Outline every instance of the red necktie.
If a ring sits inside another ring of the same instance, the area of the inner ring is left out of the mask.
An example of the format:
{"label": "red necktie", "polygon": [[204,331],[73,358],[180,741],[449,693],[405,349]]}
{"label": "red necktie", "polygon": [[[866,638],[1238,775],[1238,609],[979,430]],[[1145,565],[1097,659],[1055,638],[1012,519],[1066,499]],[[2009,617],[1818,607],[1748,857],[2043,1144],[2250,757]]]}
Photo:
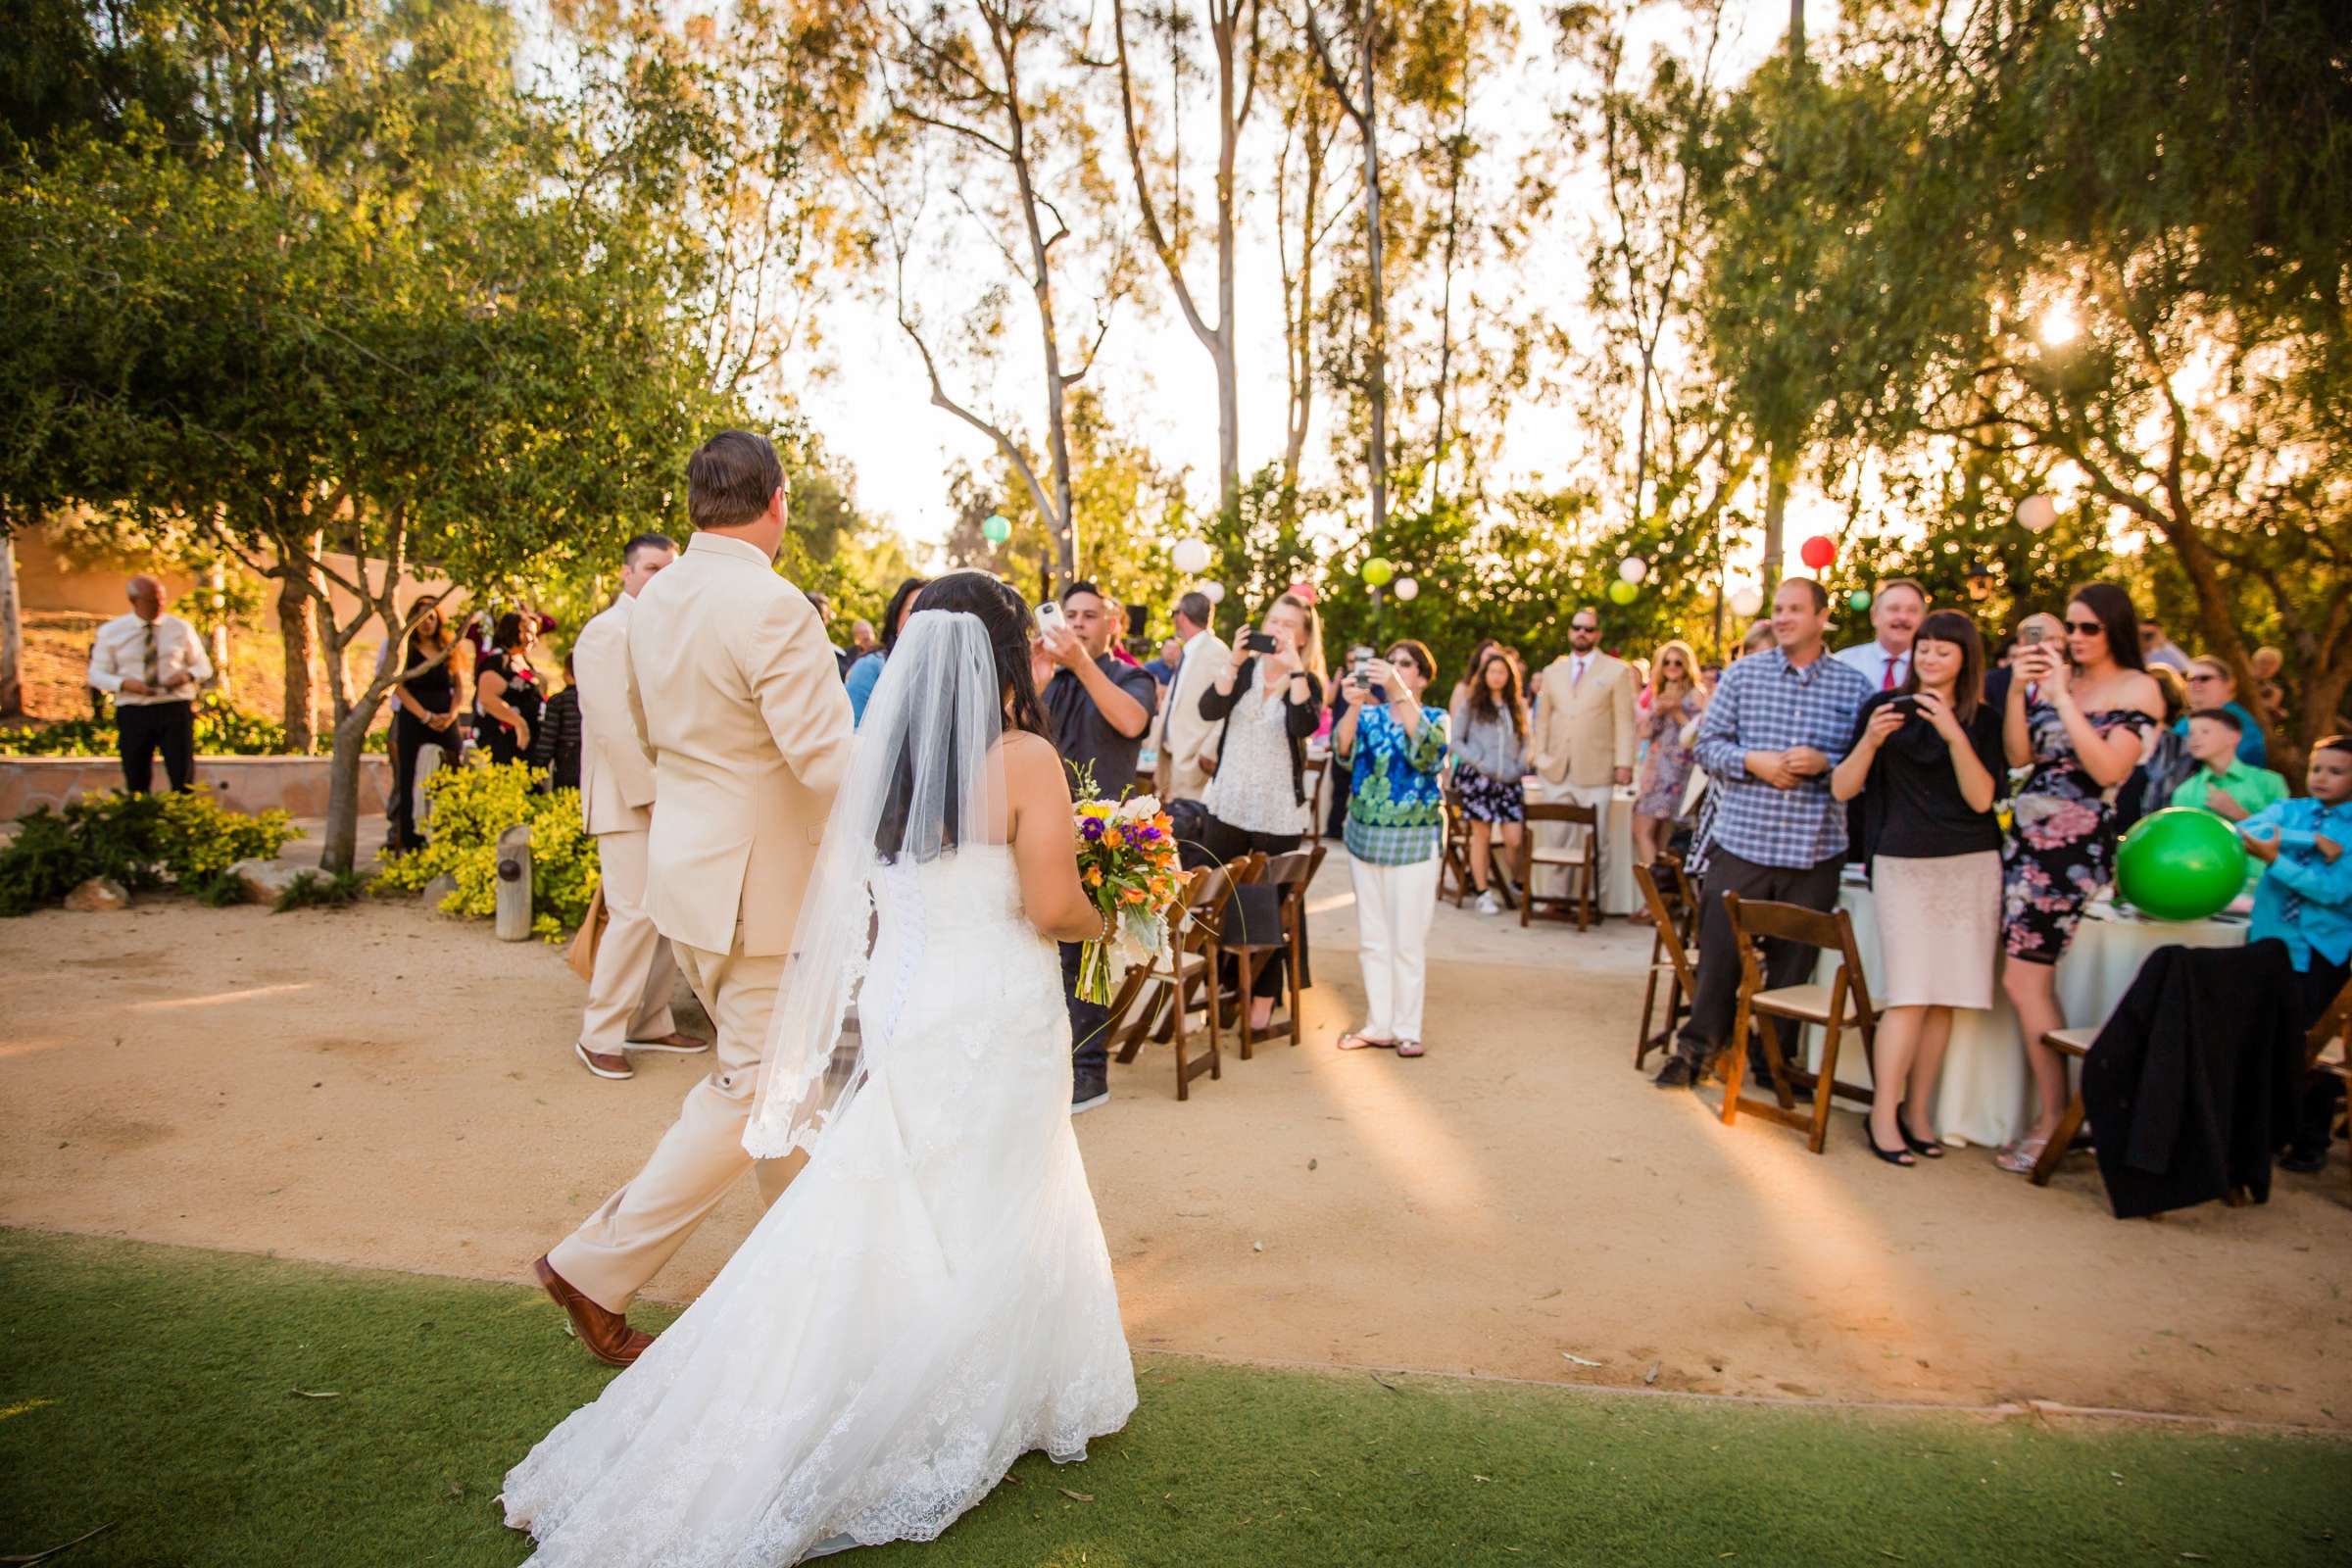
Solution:
{"label": "red necktie", "polygon": [[1895,689],[1896,683],[1895,673],[1896,662],[1895,658],[1889,658],[1884,667],[1882,691],[1890,691]]}

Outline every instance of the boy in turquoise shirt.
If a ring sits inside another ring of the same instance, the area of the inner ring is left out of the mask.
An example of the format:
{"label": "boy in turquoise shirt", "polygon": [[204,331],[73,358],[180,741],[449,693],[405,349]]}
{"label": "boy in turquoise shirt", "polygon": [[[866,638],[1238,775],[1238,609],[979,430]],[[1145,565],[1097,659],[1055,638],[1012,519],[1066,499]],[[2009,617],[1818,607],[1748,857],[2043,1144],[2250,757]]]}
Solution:
{"label": "boy in turquoise shirt", "polygon": [[[2323,737],[2313,749],[2307,772],[2308,797],[2280,802],[2239,822],[2239,832],[2251,857],[2269,867],[2258,888],[2249,933],[2249,941],[2279,940],[2287,946],[2297,976],[2299,1021],[2305,1029],[2316,1023],[2352,975],[2352,858],[2344,851],[2352,842],[2352,734]],[[2339,1084],[2331,1075],[2315,1074],[2306,1089],[2290,1153],[2279,1162],[2289,1169],[2310,1172],[2324,1167]]]}

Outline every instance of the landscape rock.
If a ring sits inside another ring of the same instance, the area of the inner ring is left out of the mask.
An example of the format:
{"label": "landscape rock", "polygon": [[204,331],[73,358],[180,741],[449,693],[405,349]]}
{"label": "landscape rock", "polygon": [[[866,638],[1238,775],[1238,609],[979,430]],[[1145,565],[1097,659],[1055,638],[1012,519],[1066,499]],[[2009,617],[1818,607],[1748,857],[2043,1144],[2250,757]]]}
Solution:
{"label": "landscape rock", "polygon": [[118,882],[102,876],[92,878],[78,885],[69,893],[64,902],[64,908],[77,912],[95,912],[120,910],[127,907],[130,901],[127,891]]}
{"label": "landscape rock", "polygon": [[[443,912],[441,907],[445,900],[458,891],[458,884],[453,875],[444,874],[430,880],[422,890],[421,897],[424,906],[434,912]],[[457,919],[463,916],[450,916]]]}
{"label": "landscape rock", "polygon": [[248,858],[235,863],[230,870],[244,888],[247,900],[254,903],[272,904],[284,893],[304,868],[273,858]]}

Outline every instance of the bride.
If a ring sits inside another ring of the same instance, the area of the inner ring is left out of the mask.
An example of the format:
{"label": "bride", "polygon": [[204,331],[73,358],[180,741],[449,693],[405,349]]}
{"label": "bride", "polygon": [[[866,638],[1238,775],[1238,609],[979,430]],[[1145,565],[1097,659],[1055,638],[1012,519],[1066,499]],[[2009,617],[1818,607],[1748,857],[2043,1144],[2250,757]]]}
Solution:
{"label": "bride", "polygon": [[758,1156],[811,1150],[811,1159],[697,1301],[596,1400],[562,1422],[504,1481],[505,1519],[537,1539],[536,1564],[778,1567],[850,1546],[937,1537],[1032,1447],[1067,1463],[1127,1420],[1137,1397],[1105,1246],[1068,1116],[1071,1048],[1054,943],[1097,937],[1102,925],[1076,875],[1067,775],[1048,741],[1030,668],[1027,609],[1015,590],[981,572],[956,572],[925,590],[873,697],[810,885],[745,1144]]}

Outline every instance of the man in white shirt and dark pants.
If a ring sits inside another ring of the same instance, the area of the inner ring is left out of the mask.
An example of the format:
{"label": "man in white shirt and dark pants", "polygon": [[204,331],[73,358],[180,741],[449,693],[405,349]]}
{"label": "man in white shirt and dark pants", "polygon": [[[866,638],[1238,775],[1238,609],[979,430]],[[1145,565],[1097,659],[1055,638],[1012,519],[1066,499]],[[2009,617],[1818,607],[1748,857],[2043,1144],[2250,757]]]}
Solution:
{"label": "man in white shirt and dark pants", "polygon": [[656,767],[630,719],[627,700],[628,624],[638,592],[676,558],[675,544],[662,534],[643,534],[624,546],[620,597],[584,625],[572,649],[572,665],[581,700],[581,799],[586,827],[597,839],[608,924],[599,939],[575,1054],[594,1075],[612,1080],[634,1076],[627,1052],[700,1053],[710,1044],[677,1031],[670,1004],[676,971],[669,942],[656,928],[646,908],[649,838],[655,799]]}
{"label": "man in white shirt and dark pants", "polygon": [[1873,691],[1898,691],[1909,676],[1913,641],[1931,604],[1923,586],[1912,578],[1898,577],[1879,583],[1870,611],[1874,640],[1838,651],[1834,658],[1865,674]]}
{"label": "man in white shirt and dark pants", "polygon": [[194,776],[193,703],[216,673],[200,638],[188,621],[165,613],[162,584],[145,574],[131,578],[125,589],[133,611],[103,624],[93,643],[87,685],[114,698],[125,790],[133,794],[150,792],[154,755],[162,751],[170,789],[188,791]]}

